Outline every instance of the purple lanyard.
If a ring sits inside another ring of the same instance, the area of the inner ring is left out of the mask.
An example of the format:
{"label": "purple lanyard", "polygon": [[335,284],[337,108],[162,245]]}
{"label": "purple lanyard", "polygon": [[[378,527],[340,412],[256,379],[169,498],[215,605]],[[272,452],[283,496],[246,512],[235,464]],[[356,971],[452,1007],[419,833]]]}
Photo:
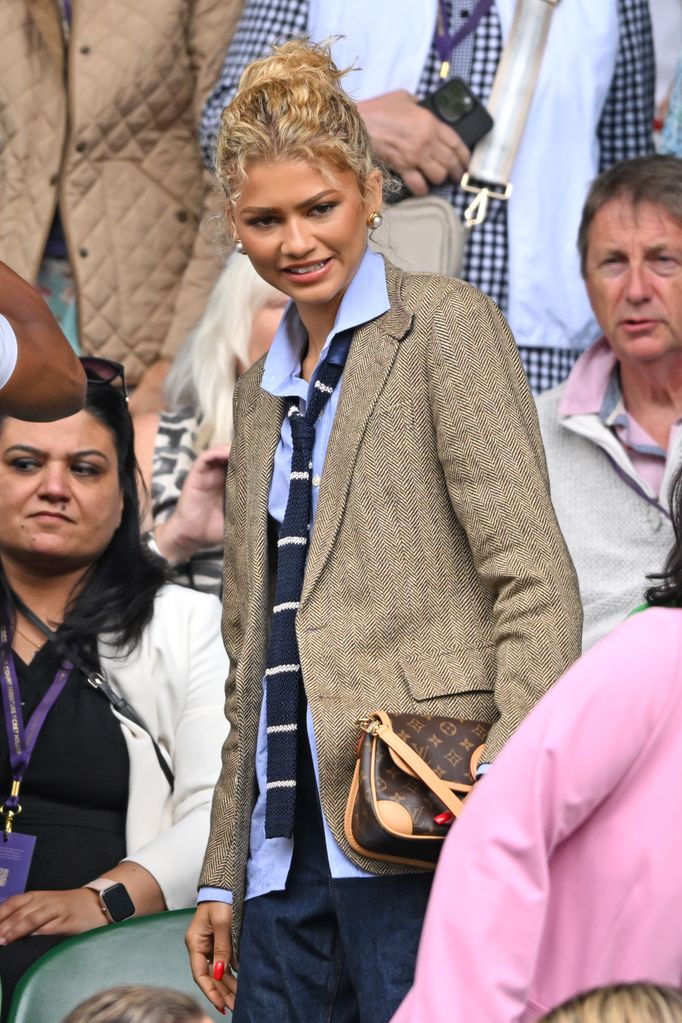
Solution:
{"label": "purple lanyard", "polygon": [[6,626],[2,625],[0,629],[0,684],[8,742],[11,774],[13,783],[11,792],[2,809],[14,815],[20,811],[18,799],[20,785],[31,758],[38,736],[49,713],[67,682],[73,668],[71,661],[65,660],[25,727],[21,703],[19,684],[11,651],[11,638]]}
{"label": "purple lanyard", "polygon": [[449,74],[451,55],[460,42],[476,29],[484,16],[486,15],[493,5],[494,0],[478,0],[473,10],[463,25],[454,34],[447,29],[450,22],[447,0],[439,0],[436,32],[434,36],[434,42],[441,61],[440,78],[447,78]]}

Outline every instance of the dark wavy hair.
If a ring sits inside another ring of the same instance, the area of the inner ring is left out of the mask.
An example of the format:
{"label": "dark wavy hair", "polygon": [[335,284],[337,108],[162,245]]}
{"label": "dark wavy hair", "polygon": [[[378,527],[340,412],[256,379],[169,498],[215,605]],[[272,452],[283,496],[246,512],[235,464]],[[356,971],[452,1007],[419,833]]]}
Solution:
{"label": "dark wavy hair", "polygon": [[[166,570],[162,562],[150,552],[141,540],[138,487],[139,471],[135,457],[133,424],[123,394],[114,385],[88,384],[84,409],[111,432],[117,453],[119,481],[123,496],[123,508],[121,520],[108,546],[88,570],[84,584],[68,608],[58,634],[63,644],[77,649],[84,655],[96,652],[96,639],[105,633],[125,654],[135,648],[152,616],[155,595],[166,580]],[[4,592],[6,606],[13,606],[10,590],[0,567],[0,586]]]}
{"label": "dark wavy hair", "polygon": [[653,581],[658,581],[646,591],[646,599],[649,604],[676,607],[682,607],[682,463],[675,474],[670,490],[670,507],[673,530],[675,539],[662,572],[648,577]]}

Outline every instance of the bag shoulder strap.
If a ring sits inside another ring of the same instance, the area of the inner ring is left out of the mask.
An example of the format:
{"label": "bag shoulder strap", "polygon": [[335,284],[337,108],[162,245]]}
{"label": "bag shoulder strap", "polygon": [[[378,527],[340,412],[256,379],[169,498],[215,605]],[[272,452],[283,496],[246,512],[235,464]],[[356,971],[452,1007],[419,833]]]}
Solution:
{"label": "bag shoulder strap", "polygon": [[116,693],[102,673],[87,666],[80,656],[67,648],[55,631],[39,618],[16,594],[12,592],[12,598],[17,608],[64,656],[68,658],[85,677],[88,683],[96,690],[100,691],[110,704],[121,716],[126,718],[144,731],[150,737],[157,760],[172,792],[174,791],[174,775],[158,744],[147,725],[134,709],[120,694]]}
{"label": "bag shoulder strap", "polygon": [[379,738],[402,759],[439,799],[456,818],[460,815],[465,805],[441,780],[422,758],[386,724],[377,722],[373,730],[374,734]]}

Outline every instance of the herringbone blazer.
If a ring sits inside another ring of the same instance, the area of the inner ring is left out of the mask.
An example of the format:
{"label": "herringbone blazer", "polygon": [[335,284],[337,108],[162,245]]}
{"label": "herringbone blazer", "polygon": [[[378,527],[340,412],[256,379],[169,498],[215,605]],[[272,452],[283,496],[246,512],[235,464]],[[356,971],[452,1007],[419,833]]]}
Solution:
{"label": "herringbone blazer", "polygon": [[[545,461],[534,405],[511,333],[494,303],[460,280],[402,272],[386,264],[390,311],[357,329],[352,340],[326,457],[297,624],[303,680],[313,719],[318,752],[322,808],[337,841],[351,861],[380,874],[412,869],[365,859],[350,848],[343,833],[343,814],[354,765],[358,718],[376,709],[474,717],[494,722],[484,756],[491,760],[533,705],[580,653],[582,615],[575,573],[551,506]],[[255,758],[269,622],[267,517],[274,458],[284,413],[284,401],[261,389],[262,360],[243,376],[235,393],[235,435],[227,477],[224,637],[231,664],[226,690],[226,712],[231,725],[212,809],[212,829],[200,883],[233,890],[235,940],[239,933],[251,815],[256,796]]]}

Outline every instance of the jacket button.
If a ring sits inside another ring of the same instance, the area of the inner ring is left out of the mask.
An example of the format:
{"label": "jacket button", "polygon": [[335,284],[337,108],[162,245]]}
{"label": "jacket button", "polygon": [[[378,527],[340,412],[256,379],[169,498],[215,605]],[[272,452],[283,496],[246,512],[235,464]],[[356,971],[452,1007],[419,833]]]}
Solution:
{"label": "jacket button", "polygon": [[86,55],[90,53],[91,51],[90,47],[88,45],[84,45],[80,47],[80,53]]}
{"label": "jacket button", "polygon": [[80,257],[85,258],[88,256],[88,250],[85,248],[80,248],[79,253]]}
{"label": "jacket button", "polygon": [[53,174],[50,178],[49,185],[53,186],[57,185],[59,178],[58,174]]}
{"label": "jacket button", "polygon": [[178,210],[176,213],[176,218],[179,222],[183,223],[188,220],[188,213],[184,210]]}
{"label": "jacket button", "polygon": [[86,143],[82,141],[78,142],[75,146],[75,150],[80,153],[83,153],[86,149]]}

